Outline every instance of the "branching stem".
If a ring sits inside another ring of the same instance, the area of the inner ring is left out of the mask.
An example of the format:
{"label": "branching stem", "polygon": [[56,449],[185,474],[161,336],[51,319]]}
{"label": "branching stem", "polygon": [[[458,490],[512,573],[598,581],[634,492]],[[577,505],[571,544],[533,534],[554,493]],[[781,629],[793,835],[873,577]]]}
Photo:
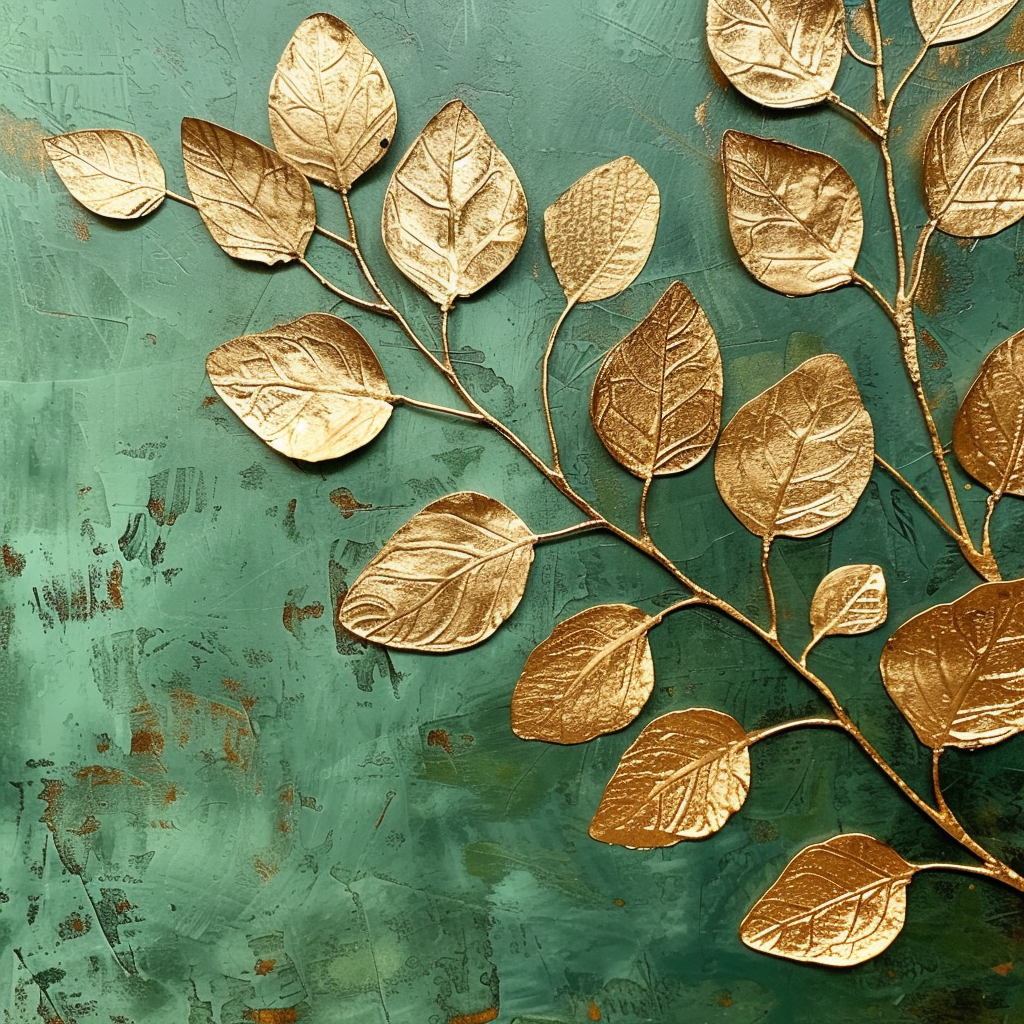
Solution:
{"label": "branching stem", "polygon": [[921,506],[951,538],[959,542],[961,538],[927,499],[893,466],[876,453],[874,457],[877,464],[893,477]]}

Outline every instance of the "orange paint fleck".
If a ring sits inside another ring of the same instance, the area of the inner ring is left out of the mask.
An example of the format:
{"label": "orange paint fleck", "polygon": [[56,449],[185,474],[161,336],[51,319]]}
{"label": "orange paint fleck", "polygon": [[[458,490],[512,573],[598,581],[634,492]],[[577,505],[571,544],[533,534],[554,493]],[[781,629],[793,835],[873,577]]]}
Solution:
{"label": "orange paint fleck", "polygon": [[465,1015],[459,1015],[449,1018],[448,1024],[486,1024],[497,1019],[499,1011],[497,1007],[491,1007],[478,1013]]}
{"label": "orange paint fleck", "polygon": [[1007,962],[991,968],[993,972],[1005,977],[1012,971],[1014,966],[1012,962]]}
{"label": "orange paint fleck", "polygon": [[257,856],[254,859],[254,869],[258,877],[264,882],[268,882],[279,870],[278,866],[269,864]]}
{"label": "orange paint fleck", "polygon": [[427,738],[427,745],[441,747],[447,754],[451,755],[453,751],[451,741],[449,735],[445,729],[434,729],[429,731]]}
{"label": "orange paint fleck", "polygon": [[172,784],[168,788],[165,794],[164,801],[163,800],[165,806],[169,805],[177,800],[177,795],[176,786]]}
{"label": "orange paint fleck", "polygon": [[109,751],[111,744],[107,741],[102,741],[96,744],[97,752],[102,753]]}
{"label": "orange paint fleck", "polygon": [[730,992],[728,990],[724,990],[718,995],[717,1000],[718,1005],[725,1007],[729,1007],[733,1005],[733,999]]}
{"label": "orange paint fleck", "polygon": [[265,976],[272,972],[276,964],[276,959],[262,959],[256,962],[255,973],[260,976]]}
{"label": "orange paint fleck", "polygon": [[280,832],[285,833],[289,833],[291,830],[291,825],[286,819],[282,819],[278,821],[277,828]]}
{"label": "orange paint fleck", "polygon": [[596,1022],[601,1020],[601,1010],[593,1000],[590,1000],[588,1008],[588,1020],[592,1022]]}
{"label": "orange paint fleck", "polygon": [[292,1024],[300,1019],[298,1013],[294,1008],[262,1009],[245,1008],[245,1018],[255,1024]]}
{"label": "orange paint fleck", "polygon": [[616,898],[613,902],[616,907],[623,907],[626,905],[626,901],[620,898]]}
{"label": "orange paint fleck", "polygon": [[230,678],[226,678],[221,681],[222,688],[231,693],[236,695],[240,693],[243,688],[241,683],[234,679]]}
{"label": "orange paint fleck", "polygon": [[0,554],[5,572],[11,576],[20,576],[25,568],[26,561],[24,556],[16,552],[7,544],[3,544],[0,550]]}
{"label": "orange paint fleck", "polygon": [[90,240],[90,231],[88,223],[83,219],[79,218],[75,218],[72,223],[77,237],[80,241],[84,242]]}
{"label": "orange paint fleck", "polygon": [[120,561],[115,561],[108,574],[107,583],[107,591],[110,603],[114,609],[123,610],[124,606],[122,589],[123,577],[123,571]]}
{"label": "orange paint fleck", "polygon": [[[113,769],[98,765],[92,765],[84,768],[73,774],[75,778],[81,781],[89,781],[93,786],[104,785],[116,785],[125,783],[128,779],[125,773],[117,769]],[[132,779],[133,784],[140,784],[138,780]]]}
{"label": "orange paint fleck", "polygon": [[151,517],[159,523],[163,522],[165,511],[165,501],[161,498],[155,497],[151,497],[146,506]]}
{"label": "orange paint fleck", "polygon": [[357,511],[373,509],[372,504],[366,504],[359,502],[348,488],[340,487],[330,492],[329,499],[339,510],[345,519],[349,518]]}
{"label": "orange paint fleck", "polygon": [[281,802],[291,805],[294,803],[294,787],[288,786],[281,791],[280,796]]}
{"label": "orange paint fleck", "polygon": [[324,607],[319,601],[301,608],[293,602],[287,602],[284,607],[282,615],[282,621],[285,628],[294,635],[295,625],[309,618],[319,619],[323,615]]}
{"label": "orange paint fleck", "polygon": [[207,407],[214,405],[218,401],[217,396],[207,396],[203,401],[203,405]]}
{"label": "orange paint fleck", "polygon": [[944,309],[946,291],[953,283],[952,277],[948,271],[945,257],[941,252],[933,251],[926,255],[923,265],[918,292],[914,303],[927,315],[934,316]]}

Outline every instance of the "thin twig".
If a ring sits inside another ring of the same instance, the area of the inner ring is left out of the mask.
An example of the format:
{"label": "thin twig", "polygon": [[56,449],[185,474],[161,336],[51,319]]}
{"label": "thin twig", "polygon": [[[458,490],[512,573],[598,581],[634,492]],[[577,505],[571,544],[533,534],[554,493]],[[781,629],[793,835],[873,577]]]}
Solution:
{"label": "thin twig", "polygon": [[872,134],[879,138],[884,138],[884,132],[882,128],[866,115],[856,108],[846,103],[835,92],[829,92],[827,98],[833,105],[850,114],[866,127]]}
{"label": "thin twig", "polygon": [[930,45],[926,40],[914,59],[890,94],[885,108],[883,121],[887,131],[888,129],[895,103],[899,95],[924,58]]}
{"label": "thin twig", "polygon": [[768,636],[777,637],[778,629],[776,600],[769,570],[769,557],[772,542],[770,538],[763,538],[761,568],[769,610],[769,623]]}
{"label": "thin twig", "polygon": [[928,244],[937,227],[937,220],[931,219],[924,225],[914,252],[911,271],[911,279],[907,289],[907,299],[910,303],[914,303],[921,281],[923,272],[925,255]]}
{"label": "thin twig", "polygon": [[877,0],[867,0],[867,7],[872,28],[873,40],[873,48],[875,60],[875,83],[876,101],[880,111],[884,110],[885,100],[884,57],[881,28],[877,5]]}
{"label": "thin twig", "polygon": [[442,307],[441,311],[440,326],[440,331],[442,343],[443,361],[446,368],[450,371],[453,369],[450,351],[448,332],[449,308]]}
{"label": "thin twig", "polygon": [[341,246],[350,252],[354,252],[356,247],[352,241],[325,228],[316,223],[314,229],[317,233]]}
{"label": "thin twig", "polygon": [[364,310],[389,315],[389,310],[385,305],[366,300],[347,292],[333,284],[318,271],[302,256],[298,256],[296,260],[326,288],[341,299]]}
{"label": "thin twig", "polygon": [[544,542],[558,539],[578,533],[604,527],[606,522],[603,518],[589,520],[558,530],[542,533],[537,536],[537,542]]}
{"label": "thin twig", "polygon": [[942,791],[940,779],[939,763],[944,749],[940,747],[932,750],[932,785],[938,811],[944,818],[951,814],[950,810],[946,802]]}
{"label": "thin twig", "polygon": [[995,881],[1005,881],[988,866],[962,865],[953,863],[931,862],[932,863],[912,864],[916,871],[936,870],[951,871],[982,876]]}
{"label": "thin twig", "polygon": [[555,471],[561,473],[561,467],[557,439],[552,416],[550,399],[549,378],[549,364],[558,332],[575,303],[570,299],[552,328],[543,357],[542,366],[542,396],[543,410],[547,426],[552,452],[552,465]]}
{"label": "thin twig", "polygon": [[180,195],[169,190],[165,190],[166,197],[182,204],[198,210],[198,205],[190,198]]}
{"label": "thin twig", "polygon": [[874,457],[877,464],[894,478],[921,506],[950,537],[958,542],[962,539],[927,499],[893,466],[876,453]]}
{"label": "thin twig", "polygon": [[646,519],[646,510],[649,493],[653,478],[653,476],[647,476],[644,481],[643,487],[639,504],[639,534],[642,539],[650,537]]}
{"label": "thin twig", "polygon": [[845,730],[843,723],[837,718],[808,717],[785,722],[748,733],[745,746],[749,747],[768,738],[799,728],[812,727],[833,727]]}
{"label": "thin twig", "polygon": [[416,399],[403,395],[390,395],[387,400],[395,404],[403,404],[471,420],[483,424],[484,418],[481,414],[471,411],[455,409]]}
{"label": "thin twig", "polygon": [[878,67],[878,61],[863,57],[853,46],[849,38],[848,34],[844,34],[844,47],[850,56],[862,64],[874,68]]}
{"label": "thin twig", "polygon": [[982,534],[982,550],[983,554],[991,556],[992,551],[991,547],[990,532],[990,527],[995,508],[1002,496],[1003,491],[997,490],[989,495],[986,502],[986,513],[984,518]]}

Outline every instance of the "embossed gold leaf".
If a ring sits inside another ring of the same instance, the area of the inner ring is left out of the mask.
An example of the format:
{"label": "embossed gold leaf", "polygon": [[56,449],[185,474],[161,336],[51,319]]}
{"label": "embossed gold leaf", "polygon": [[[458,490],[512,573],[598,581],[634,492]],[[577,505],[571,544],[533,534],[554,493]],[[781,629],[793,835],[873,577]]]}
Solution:
{"label": "embossed gold leaf", "polygon": [[182,145],[186,179],[201,216],[214,239],[228,255],[270,265],[302,257],[315,226],[315,203],[310,185],[302,173],[270,149],[246,137],[208,121],[186,117],[182,123]]}
{"label": "embossed gold leaf", "polygon": [[823,637],[833,635],[854,635],[868,632],[883,624],[887,615],[887,594],[885,577],[881,567],[871,564],[855,564],[840,567],[826,575],[818,585],[810,606],[810,619],[814,644]]}
{"label": "embossed gold leaf", "polygon": [[885,688],[924,744],[937,750],[948,746],[970,749],[996,744],[1024,730],[1024,580],[981,584],[954,602],[931,607],[900,626],[883,649],[880,666]]}
{"label": "embossed gold leaf", "polygon": [[925,40],[931,45],[943,45],[971,38],[985,32],[1003,18],[1015,5],[1018,0],[913,0],[912,7],[915,20]]}
{"label": "embossed gold leaf", "polygon": [[444,309],[449,309],[457,296],[470,296],[503,272],[519,251],[527,230],[527,202],[522,186],[511,164],[487,133],[478,118],[460,99],[448,103],[429,121],[396,168],[386,192],[382,220],[383,242],[396,267]]}
{"label": "embossed gold leaf", "polygon": [[822,101],[829,95],[843,57],[845,30],[844,6],[842,0],[709,0],[707,10],[707,40],[713,57],[730,82],[746,96],[766,106],[778,108],[798,108]]}
{"label": "embossed gold leaf", "polygon": [[677,281],[672,284],[639,325],[608,352],[596,377],[591,397],[591,416],[596,432],[614,458],[641,479],[684,471],[699,463],[709,452],[719,431],[723,382],[722,367],[717,338],[704,312],[685,284]]}
{"label": "embossed gold leaf", "polygon": [[397,531],[360,574],[347,593],[339,612],[340,624],[354,634],[385,646],[433,652],[460,650],[485,640],[512,614],[524,592],[537,538],[516,515],[499,501],[474,492],[458,492],[431,503]]}
{"label": "embossed gold leaf", "polygon": [[656,183],[632,157],[624,156],[589,172],[577,181],[544,212],[545,239],[552,266],[569,303],[595,301],[613,296],[628,287],[641,271],[653,248],[660,211],[660,194]]}
{"label": "embossed gold leaf", "polygon": [[873,465],[873,428],[850,371],[840,356],[826,353],[806,361],[775,385],[743,406],[722,431],[715,457],[715,477],[718,489],[729,508],[748,529],[769,541],[776,536],[809,537],[833,527],[851,513],[870,477]]}
{"label": "embossed gold leaf", "polygon": [[276,149],[309,177],[341,191],[349,189],[355,180],[382,158],[395,135],[397,112],[393,91],[382,66],[347,24],[330,14],[319,13],[305,19],[290,40],[280,60],[270,88],[269,111],[271,133]]}
{"label": "embossed gold leaf", "polygon": [[165,175],[158,156],[146,140],[135,134],[121,130],[101,129],[74,132],[50,137],[43,140],[47,155],[64,184],[75,199],[91,211],[102,216],[123,219],[139,218],[155,210],[165,198]]}
{"label": "embossed gold leaf", "polygon": [[722,155],[725,173],[727,210],[730,233],[741,260],[753,276],[768,287],[788,295],[809,295],[848,284],[852,279],[863,236],[863,211],[856,185],[840,164],[829,156],[781,142],[729,130],[723,137]]}
{"label": "embossed gold leaf", "polygon": [[881,953],[895,940],[905,921],[907,887],[916,869],[887,845],[865,834],[853,833],[840,835],[802,849],[786,867],[780,877],[752,908],[740,926],[741,941],[753,949],[795,961],[839,967],[855,966]]}
{"label": "embossed gold leaf", "polygon": [[592,607],[557,625],[551,635],[532,651],[513,693],[511,707],[512,730],[521,738],[568,744],[582,742],[625,727],[637,717],[654,687],[654,665],[646,634],[655,620],[639,609],[622,603]]}

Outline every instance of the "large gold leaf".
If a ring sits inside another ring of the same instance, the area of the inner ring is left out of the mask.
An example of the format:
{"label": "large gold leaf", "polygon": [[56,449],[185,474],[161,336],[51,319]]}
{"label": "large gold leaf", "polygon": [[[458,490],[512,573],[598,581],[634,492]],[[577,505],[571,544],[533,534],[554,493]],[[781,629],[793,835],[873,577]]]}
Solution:
{"label": "large gold leaf", "polygon": [[768,287],[788,295],[808,295],[846,285],[852,278],[863,235],[863,211],[856,185],[840,164],[829,156],[773,140],[729,130],[723,137],[722,155],[725,173],[727,208],[730,233],[741,260],[753,276]]}
{"label": "large gold leaf", "polygon": [[826,635],[854,635],[868,632],[883,624],[887,615],[887,594],[885,577],[881,567],[873,564],[854,564],[840,567],[827,574],[818,585],[810,606],[810,622],[813,633],[813,644]]}
{"label": "large gold leaf", "polygon": [[47,155],[64,184],[75,199],[94,213],[111,218],[130,219],[141,217],[155,210],[165,198],[165,175],[158,156],[146,140],[135,134],[120,130],[102,129],[79,131],[50,137],[43,140]]}
{"label": "large gold leaf", "polygon": [[885,687],[922,742],[935,750],[950,746],[970,749],[996,744],[1024,730],[1024,581],[984,583],[952,603],[937,605],[915,616],[897,629],[883,650],[880,667]]}
{"label": "large gold leaf", "polygon": [[182,123],[182,145],[186,179],[201,216],[214,239],[229,255],[270,265],[302,257],[315,226],[315,203],[310,185],[302,173],[270,149],[244,136],[210,122],[186,117]]}
{"label": "large gold leaf", "polygon": [[545,239],[552,266],[569,302],[587,302],[611,297],[629,286],[641,271],[653,248],[660,211],[660,194],[655,182],[633,158],[625,156],[587,172],[544,212]]}
{"label": "large gold leaf", "polygon": [[385,646],[435,652],[463,649],[485,640],[512,614],[524,592],[537,538],[513,512],[496,500],[474,492],[458,492],[431,503],[400,528],[360,574],[347,593],[339,611],[339,624],[359,636]]}
{"label": "large gold leaf", "polygon": [[823,354],[806,361],[771,388],[742,407],[722,432],[715,458],[715,477],[718,489],[729,508],[748,529],[769,541],[776,536],[809,537],[831,528],[851,513],[868,481],[873,467],[873,428],[847,364],[837,354]]}
{"label": "large gold leaf", "polygon": [[750,786],[750,764],[745,731],[732,717],[712,709],[696,708],[666,714],[649,724],[623,756],[604,793],[590,827],[590,835],[600,841],[635,848],[654,848],[672,845],[684,839],[699,839],[719,830],[744,801]]}
{"label": "large gold leaf", "polygon": [[795,961],[840,967],[857,965],[883,952],[898,935],[905,921],[906,889],[916,869],[890,847],[868,835],[854,833],[840,835],[801,850],[786,867],[780,877],[752,908],[740,926],[741,941],[756,950]]}
{"label": "large gold leaf", "polygon": [[348,190],[356,179],[381,159],[393,139],[398,120],[394,94],[382,66],[347,24],[330,14],[319,13],[306,18],[297,29],[281,57],[270,88],[269,103],[270,128],[276,149],[307,176],[338,190]]}
{"label": "large gold leaf", "polygon": [[444,309],[450,308],[456,297],[472,295],[504,270],[519,251],[527,230],[527,202],[522,186],[511,164],[487,133],[478,118],[460,99],[448,103],[429,121],[396,168],[386,192],[382,220],[383,242],[396,267]]}
{"label": "large gold leaf", "polygon": [[513,693],[511,708],[512,729],[520,738],[562,743],[579,743],[625,727],[637,717],[654,687],[654,667],[647,636],[654,620],[641,610],[623,603],[592,607],[557,625],[551,635],[531,652]]}
{"label": "large gold leaf", "polygon": [[929,45],[943,45],[967,39],[985,32],[1003,18],[1015,5],[1018,0],[913,0],[912,6],[915,19],[924,38]]}
{"label": "large gold leaf", "polygon": [[700,462],[710,451],[719,430],[723,382],[722,367],[717,338],[703,310],[685,285],[677,281],[672,284],[640,324],[608,352],[596,377],[591,398],[591,416],[596,432],[615,459],[635,474],[644,478],[684,471]]}
{"label": "large gold leaf", "polygon": [[748,97],[766,106],[778,108],[798,108],[822,101],[829,95],[843,57],[845,25],[843,0],[709,0],[707,10],[707,40],[714,59],[732,84]]}
{"label": "large gold leaf", "polygon": [[242,422],[274,449],[290,457],[314,462],[339,457],[367,444],[383,429],[392,411],[388,381],[370,346],[350,324],[330,314],[311,314],[258,334],[238,337],[218,347],[207,357],[206,370],[216,391]]}

